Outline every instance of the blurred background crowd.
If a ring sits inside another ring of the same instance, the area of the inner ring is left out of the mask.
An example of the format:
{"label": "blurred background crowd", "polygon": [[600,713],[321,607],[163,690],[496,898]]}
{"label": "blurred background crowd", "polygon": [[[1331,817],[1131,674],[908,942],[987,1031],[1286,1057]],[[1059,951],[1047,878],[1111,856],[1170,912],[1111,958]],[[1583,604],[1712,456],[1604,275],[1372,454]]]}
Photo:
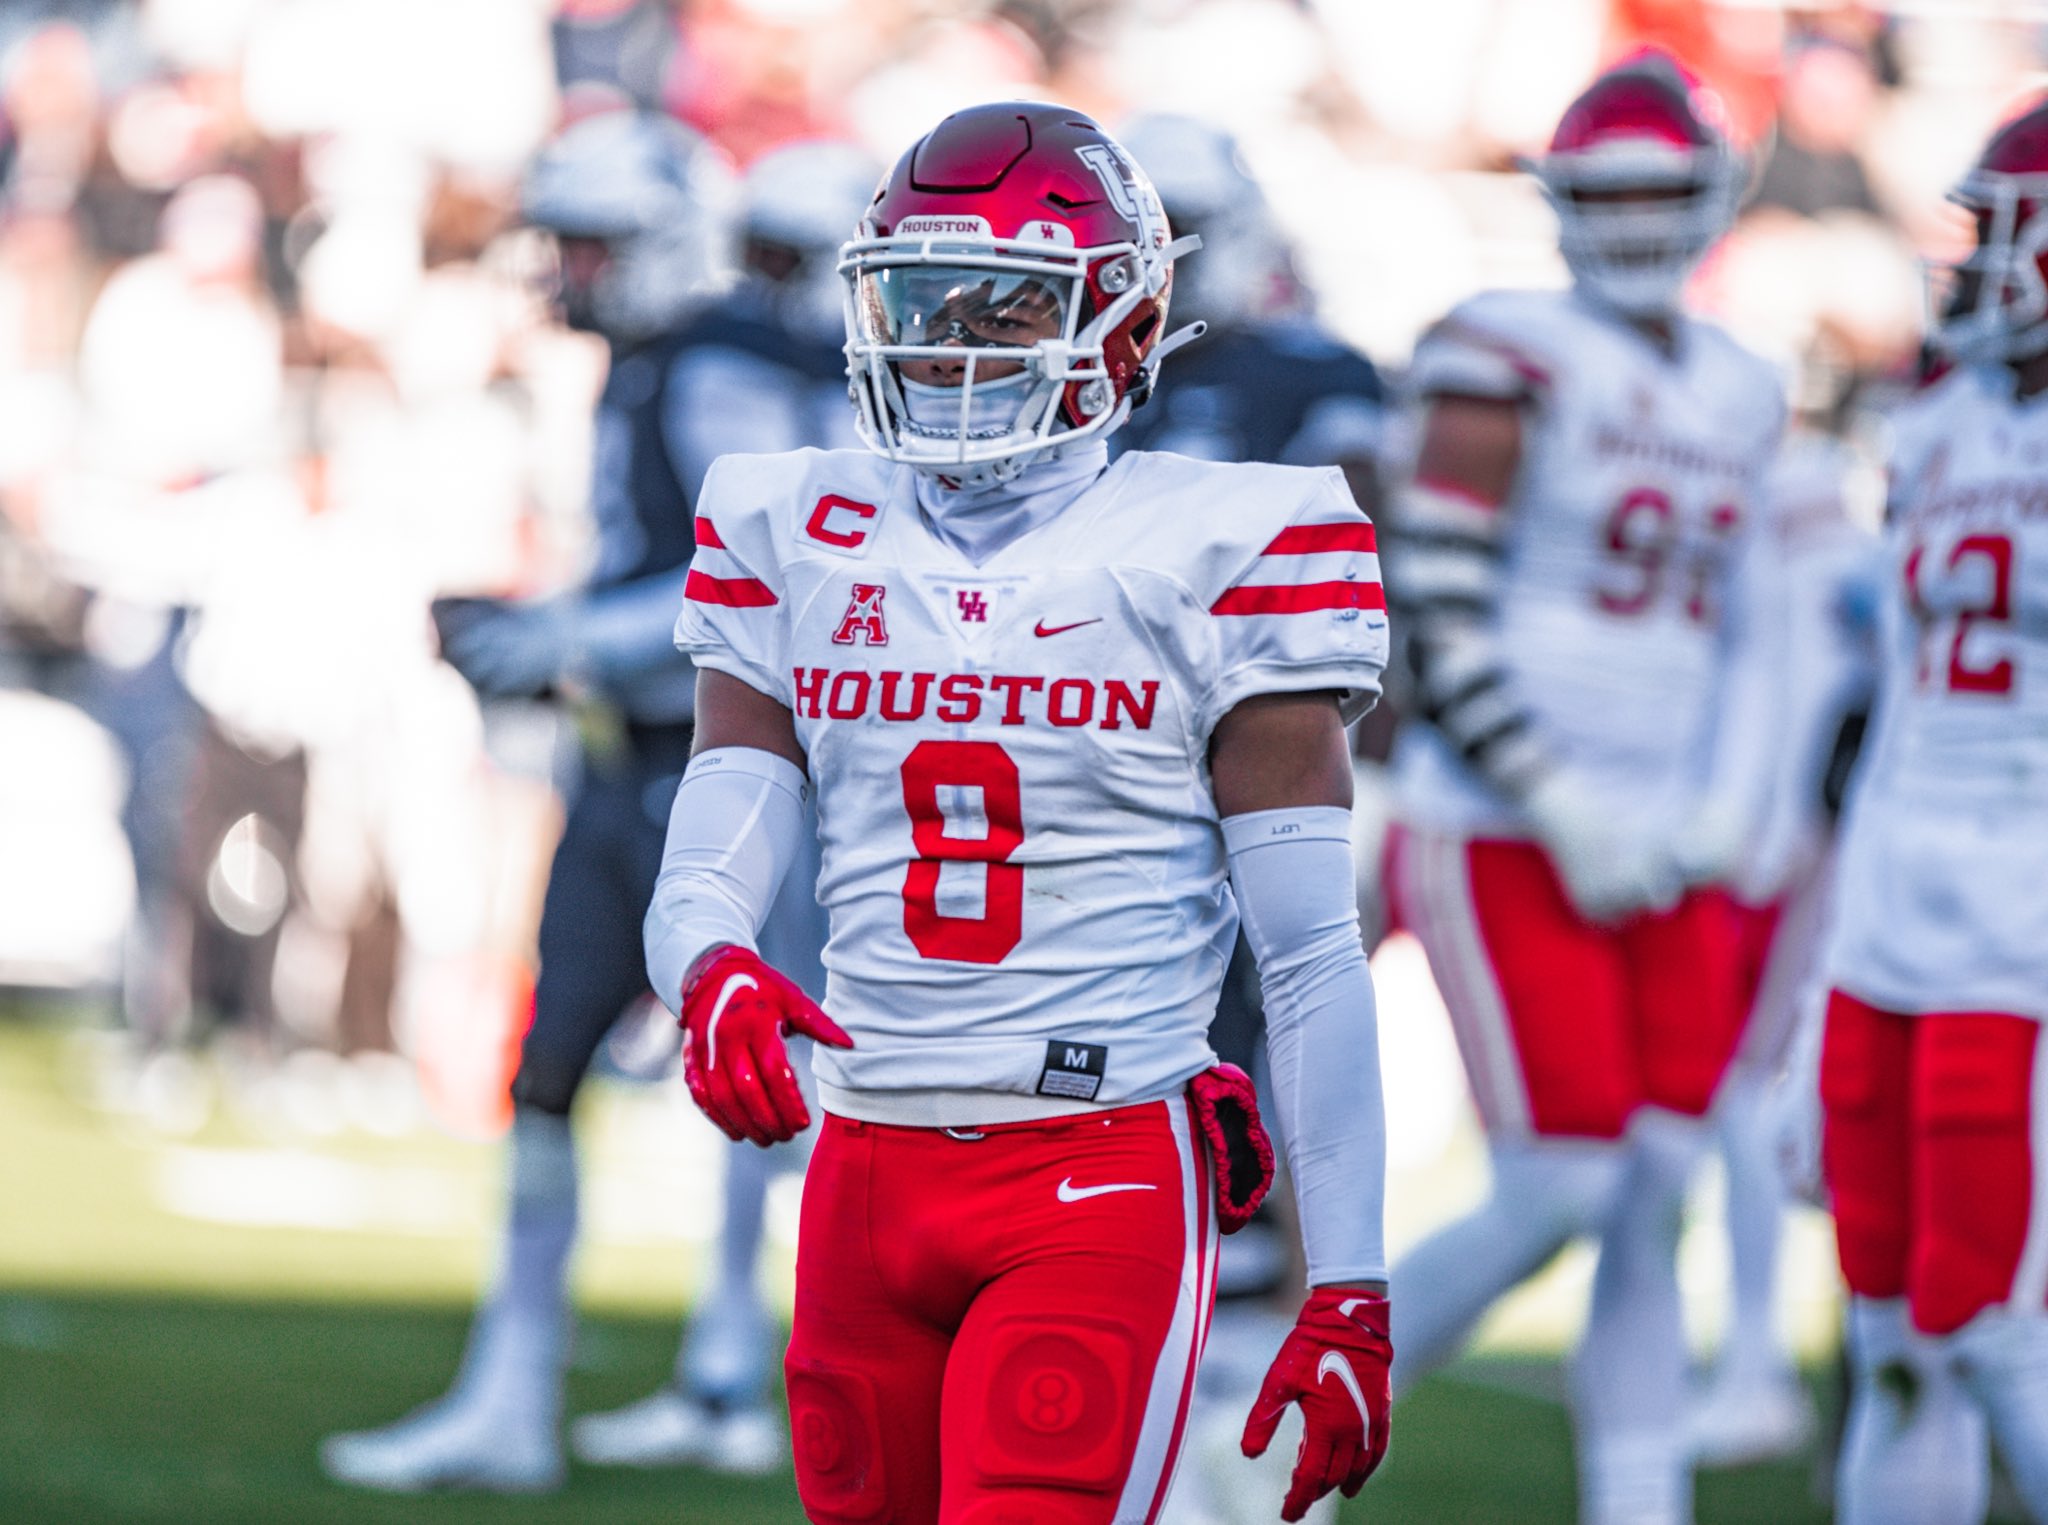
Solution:
{"label": "blurred background crowd", "polygon": [[[272,0],[10,0],[0,7],[0,987],[76,994],[61,1009],[105,1037],[91,1083],[98,1104],[177,1135],[226,1110],[307,1132],[495,1129],[531,996],[534,928],[569,769],[604,713],[574,699],[486,704],[437,657],[428,604],[441,595],[534,595],[578,582],[591,561],[591,414],[606,368],[602,343],[559,325],[544,298],[546,249],[519,220],[521,172],[564,123],[630,105],[670,113],[708,137],[737,176],[782,143],[850,138],[886,163],[948,110],[996,97],[1058,98],[1113,126],[1144,110],[1192,113],[1233,132],[1291,245],[1300,302],[1395,379],[1417,334],[1458,299],[1487,285],[1563,282],[1550,215],[1517,167],[1600,63],[1642,41],[1668,46],[1719,91],[1758,171],[1743,222],[1698,276],[1698,300],[1781,366],[1802,408],[1822,414],[1911,363],[1921,323],[1920,259],[1951,254],[1966,229],[1941,196],[2048,56],[2048,16],[2023,0],[1938,0],[1800,5],[1764,0]],[[1427,1107],[1449,1116],[1462,1083],[1442,1037]],[[1414,1093],[1394,1099],[1396,1138],[1440,1143],[1444,1127],[1402,1130]]]}
{"label": "blurred background crowd", "polygon": [[[1942,190],[2041,61],[2042,27],[2022,5],[1707,4],[1699,0],[1442,0],[1427,6],[1247,0],[165,0],[18,0],[0,10],[0,719],[0,983],[110,992],[141,1056],[183,1054],[221,1038],[260,1071],[299,1053],[368,1057],[361,1094],[399,1105],[410,1077],[375,1065],[394,1050],[418,1062],[445,1121],[488,1126],[523,1001],[566,720],[551,706],[478,707],[468,688],[436,662],[425,607],[436,594],[531,594],[574,581],[587,564],[590,413],[605,363],[600,345],[551,321],[517,212],[520,171],[560,123],[632,103],[669,112],[704,132],[738,171],[785,141],[851,137],[886,161],[946,110],[1000,96],[1054,96],[1114,123],[1144,109],[1196,113],[1237,134],[1328,326],[1396,374],[1414,335],[1457,299],[1487,284],[1560,280],[1547,212],[1515,167],[1601,60],[1640,40],[1668,45],[1718,88],[1761,169],[1745,221],[1700,277],[1703,302],[1785,367],[1807,403],[1825,406],[1854,378],[1899,367],[1916,340],[1920,257],[1947,251]],[[176,1061],[157,1066],[150,1104],[175,1112],[194,1102]]]}

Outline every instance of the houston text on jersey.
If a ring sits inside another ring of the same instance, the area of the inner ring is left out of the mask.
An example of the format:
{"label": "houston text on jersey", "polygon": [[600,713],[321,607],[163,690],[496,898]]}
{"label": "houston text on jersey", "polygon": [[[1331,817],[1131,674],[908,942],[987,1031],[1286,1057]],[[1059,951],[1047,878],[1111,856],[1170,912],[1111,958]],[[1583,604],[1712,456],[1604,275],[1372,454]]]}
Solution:
{"label": "houston text on jersey", "polygon": [[1150,730],[1154,717],[1160,682],[1016,675],[848,670],[835,671],[822,667],[794,667],[795,714],[810,719],[857,720],[872,714],[887,722],[914,722],[923,718],[937,691],[931,717],[943,723],[969,724],[989,717],[1006,726],[1040,718],[1056,726]]}

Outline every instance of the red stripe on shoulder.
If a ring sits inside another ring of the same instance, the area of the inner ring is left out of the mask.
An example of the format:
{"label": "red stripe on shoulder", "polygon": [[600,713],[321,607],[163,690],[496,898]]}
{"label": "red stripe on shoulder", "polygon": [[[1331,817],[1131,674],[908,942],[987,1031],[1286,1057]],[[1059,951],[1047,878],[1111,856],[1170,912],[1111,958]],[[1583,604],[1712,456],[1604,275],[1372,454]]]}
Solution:
{"label": "red stripe on shoulder", "polygon": [[1383,588],[1378,582],[1333,581],[1312,584],[1235,587],[1225,592],[1211,608],[1210,614],[1222,616],[1292,614],[1344,608],[1384,610],[1386,606]]}
{"label": "red stripe on shoulder", "polygon": [[1446,319],[1439,327],[1440,332],[1460,342],[1489,351],[1505,362],[1521,380],[1535,388],[1548,389],[1552,384],[1551,372],[1509,341],[1462,320]]}
{"label": "red stripe on shoulder", "polygon": [[1344,551],[1376,552],[1376,529],[1369,523],[1352,521],[1288,526],[1260,554],[1265,555],[1292,555]]}
{"label": "red stripe on shoulder", "polygon": [[725,549],[725,544],[717,531],[713,522],[707,517],[700,514],[695,517],[694,524],[695,542],[700,548]]}
{"label": "red stripe on shoulder", "polygon": [[762,607],[776,604],[778,600],[764,582],[754,578],[719,579],[693,569],[688,573],[685,589],[685,599],[704,603],[739,608]]}
{"label": "red stripe on shoulder", "polygon": [[1500,502],[1490,500],[1468,486],[1441,478],[1418,473],[1413,479],[1412,485],[1418,489],[1443,496],[1490,513],[1499,511],[1503,506]]}

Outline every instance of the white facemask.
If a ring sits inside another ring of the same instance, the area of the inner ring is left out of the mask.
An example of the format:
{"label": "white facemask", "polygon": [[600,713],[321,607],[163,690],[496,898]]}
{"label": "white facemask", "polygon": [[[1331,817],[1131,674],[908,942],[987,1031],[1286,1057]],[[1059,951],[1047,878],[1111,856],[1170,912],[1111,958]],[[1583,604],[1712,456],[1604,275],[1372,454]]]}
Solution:
{"label": "white facemask", "polygon": [[[1021,370],[1014,375],[987,381],[974,381],[968,402],[967,433],[969,440],[1000,437],[1012,431],[1028,397],[1031,373]],[[899,378],[907,415],[905,429],[925,436],[951,440],[958,437],[962,388],[932,385]]]}

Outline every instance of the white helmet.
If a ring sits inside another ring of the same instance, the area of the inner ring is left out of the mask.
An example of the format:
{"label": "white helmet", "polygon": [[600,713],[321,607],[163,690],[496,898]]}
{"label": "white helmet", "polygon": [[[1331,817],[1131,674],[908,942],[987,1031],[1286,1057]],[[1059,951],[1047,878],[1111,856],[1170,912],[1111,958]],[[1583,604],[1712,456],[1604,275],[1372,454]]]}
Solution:
{"label": "white helmet", "polygon": [[650,111],[620,110],[584,119],[566,129],[537,155],[522,186],[521,209],[527,221],[564,239],[587,239],[604,243],[608,257],[587,282],[564,270],[557,293],[569,323],[626,343],[655,336],[679,322],[729,274],[734,193],[731,173],[699,134],[673,119]]}
{"label": "white helmet", "polygon": [[816,338],[836,337],[842,324],[843,302],[837,264],[841,247],[851,237],[874,196],[882,166],[864,150],[848,142],[819,140],[788,144],[768,152],[748,169],[742,181],[744,263],[772,286],[772,304],[779,320],[790,330]]}

